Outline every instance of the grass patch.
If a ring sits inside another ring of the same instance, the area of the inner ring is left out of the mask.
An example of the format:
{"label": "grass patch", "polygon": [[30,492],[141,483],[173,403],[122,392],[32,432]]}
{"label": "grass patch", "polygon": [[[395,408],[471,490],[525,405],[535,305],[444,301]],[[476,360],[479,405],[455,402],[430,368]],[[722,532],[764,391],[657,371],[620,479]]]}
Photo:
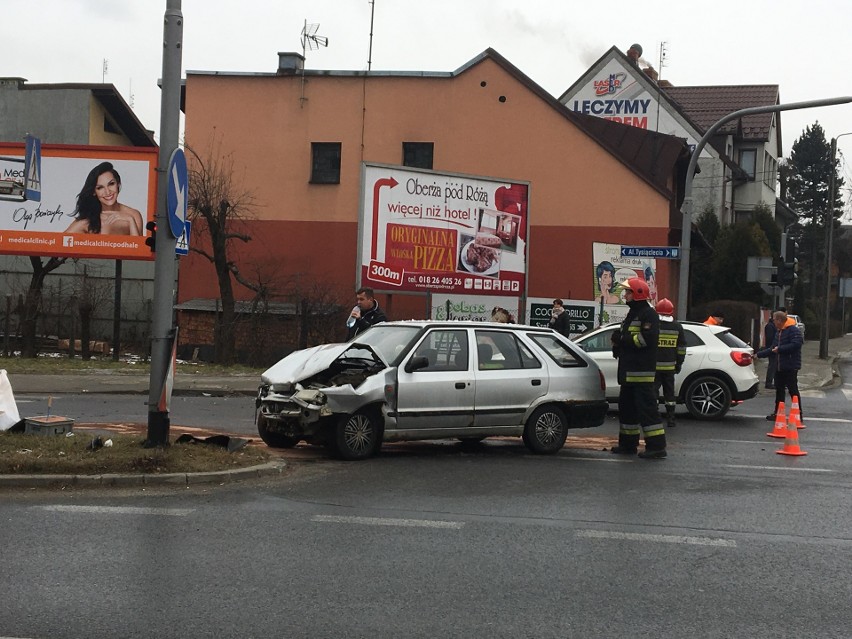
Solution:
{"label": "grass patch", "polygon": [[120,473],[154,474],[221,471],[262,464],[273,459],[265,447],[247,445],[236,452],[229,452],[223,447],[198,443],[174,444],[168,447],[148,449],[142,447],[142,439],[129,435],[101,436],[112,440],[113,446],[91,450],[87,448],[95,435],[79,433],[71,437],[34,435],[0,432],[0,474],[55,474],[94,475]]}
{"label": "grass patch", "polygon": [[[109,356],[85,361],[78,356],[70,360],[65,354],[45,353],[36,358],[6,357],[0,356],[0,368],[5,369],[11,374],[60,374],[77,373],[82,374],[108,371],[118,374],[150,374],[150,364],[142,359],[124,358],[115,363]],[[228,374],[237,375],[255,375],[259,377],[267,368],[257,368],[240,365],[224,366],[216,364],[200,362],[186,362],[178,361],[177,373],[208,375]]]}

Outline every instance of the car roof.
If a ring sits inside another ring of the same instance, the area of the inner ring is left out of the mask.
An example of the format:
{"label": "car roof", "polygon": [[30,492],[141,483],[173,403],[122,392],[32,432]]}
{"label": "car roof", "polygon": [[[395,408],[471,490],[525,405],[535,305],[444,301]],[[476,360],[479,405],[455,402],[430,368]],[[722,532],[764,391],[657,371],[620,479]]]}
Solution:
{"label": "car roof", "polygon": [[545,332],[555,332],[549,327],[543,327],[524,324],[469,320],[412,320],[400,320],[382,323],[375,326],[398,326],[431,327],[474,328],[489,328]]}

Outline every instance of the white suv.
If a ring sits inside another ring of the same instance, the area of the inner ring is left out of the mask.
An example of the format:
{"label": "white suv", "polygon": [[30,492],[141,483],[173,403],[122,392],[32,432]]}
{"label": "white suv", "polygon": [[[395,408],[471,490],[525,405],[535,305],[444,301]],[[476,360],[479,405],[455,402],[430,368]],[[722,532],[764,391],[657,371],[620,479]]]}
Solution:
{"label": "white suv", "polygon": [[[693,417],[705,420],[719,419],[726,414],[733,402],[737,402],[755,397],[759,389],[759,380],[754,369],[752,348],[730,332],[729,328],[722,326],[713,326],[692,322],[682,322],[687,343],[687,354],[681,371],[675,379],[678,402],[684,404]],[[609,402],[617,402],[620,389],[617,377],[617,361],[612,354],[611,336],[620,324],[611,324],[591,331],[575,338],[576,343],[595,360],[606,378],[606,395]]]}
{"label": "white suv", "polygon": [[796,323],[796,324],[802,335],[803,340],[805,336],[805,324],[801,320],[800,316],[795,314],[788,314],[788,318],[793,319]]}

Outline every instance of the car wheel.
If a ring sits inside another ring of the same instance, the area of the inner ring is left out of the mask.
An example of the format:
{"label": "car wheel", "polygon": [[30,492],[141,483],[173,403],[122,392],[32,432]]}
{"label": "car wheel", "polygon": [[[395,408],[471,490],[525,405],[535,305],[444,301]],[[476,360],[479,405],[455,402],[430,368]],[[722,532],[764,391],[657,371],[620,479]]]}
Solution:
{"label": "car wheel", "polygon": [[270,430],[269,426],[270,422],[263,415],[258,412],[256,420],[256,424],[259,435],[266,445],[272,448],[283,448],[287,449],[295,447],[299,443],[300,439],[282,434],[273,430]]}
{"label": "car wheel", "polygon": [[568,427],[566,417],[561,409],[551,406],[542,406],[535,410],[526,423],[523,435],[523,441],[530,451],[537,454],[552,454],[558,452],[563,446],[567,436]]}
{"label": "car wheel", "polygon": [[337,423],[330,444],[335,455],[341,459],[353,461],[365,459],[373,455],[379,450],[381,443],[381,430],[378,419],[371,413],[367,411],[359,411],[350,415],[342,416]]}
{"label": "car wheel", "polygon": [[689,412],[694,418],[704,420],[714,420],[721,419],[729,410],[732,397],[728,385],[717,377],[705,376],[697,378],[690,382],[684,397],[685,404]]}

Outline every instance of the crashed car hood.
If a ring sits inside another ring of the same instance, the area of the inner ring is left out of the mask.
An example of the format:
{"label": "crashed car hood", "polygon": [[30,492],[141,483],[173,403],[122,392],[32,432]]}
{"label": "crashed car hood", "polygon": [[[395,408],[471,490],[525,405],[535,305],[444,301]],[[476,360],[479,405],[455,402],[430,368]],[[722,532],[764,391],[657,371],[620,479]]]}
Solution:
{"label": "crashed car hood", "polygon": [[[292,384],[317,374],[329,368],[333,362],[345,352],[353,347],[356,343],[341,343],[337,344],[324,344],[291,353],[263,373],[261,377],[262,383],[269,384]],[[377,362],[383,362],[368,345],[357,345],[362,349],[370,351]]]}

